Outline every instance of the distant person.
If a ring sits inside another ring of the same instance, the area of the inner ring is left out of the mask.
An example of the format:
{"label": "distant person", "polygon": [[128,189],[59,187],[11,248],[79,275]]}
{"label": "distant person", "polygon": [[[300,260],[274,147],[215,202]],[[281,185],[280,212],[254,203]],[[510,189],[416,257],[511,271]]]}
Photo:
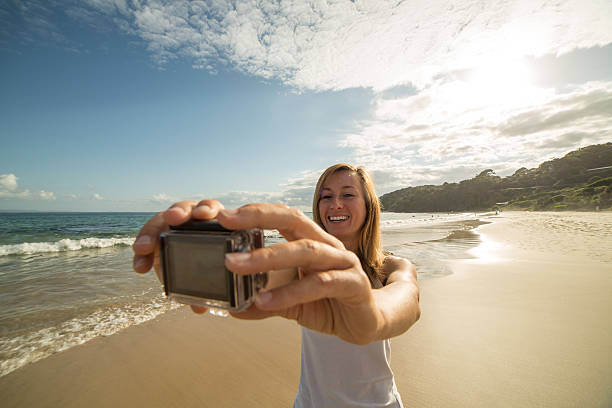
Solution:
{"label": "distant person", "polygon": [[[245,319],[259,319],[272,316],[281,316],[298,321],[302,328],[301,376],[294,407],[403,407],[388,360],[390,348],[389,338],[402,334],[420,318],[419,293],[415,268],[409,261],[383,252],[380,235],[380,206],[371,180],[365,169],[345,164],[337,164],[327,169],[319,178],[313,200],[313,221],[301,212],[279,204],[250,204],[235,210],[226,210],[220,202],[212,200],[180,202],[150,219],[142,228],[134,245],[134,269],[140,273],[147,272],[154,264],[158,266],[158,235],[170,225],[182,224],[192,218],[204,220],[215,218],[228,229],[244,229],[256,227],[278,230],[288,241],[252,251],[247,260],[228,255],[226,265],[233,272],[259,272],[298,266],[301,278],[285,286],[259,295],[252,308],[233,316]],[[192,307],[197,313],[203,313],[206,308]]]}

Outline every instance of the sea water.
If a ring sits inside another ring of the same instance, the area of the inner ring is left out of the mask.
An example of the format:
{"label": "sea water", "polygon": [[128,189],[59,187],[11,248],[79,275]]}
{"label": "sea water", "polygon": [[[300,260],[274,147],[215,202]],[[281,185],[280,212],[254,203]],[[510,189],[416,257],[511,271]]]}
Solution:
{"label": "sea water", "polygon": [[[138,230],[154,213],[0,213],[0,377],[24,365],[85,342],[98,336],[107,336],[132,325],[139,324],[179,306],[168,301],[162,295],[162,287],[152,272],[141,276],[133,272],[131,246]],[[478,243],[478,236],[468,231],[478,223],[475,214],[437,214],[383,213],[381,225],[384,246],[386,250],[409,259],[416,264],[420,279],[450,274],[444,260],[468,257],[467,250]],[[282,241],[282,236],[276,231],[265,231],[267,246]]]}

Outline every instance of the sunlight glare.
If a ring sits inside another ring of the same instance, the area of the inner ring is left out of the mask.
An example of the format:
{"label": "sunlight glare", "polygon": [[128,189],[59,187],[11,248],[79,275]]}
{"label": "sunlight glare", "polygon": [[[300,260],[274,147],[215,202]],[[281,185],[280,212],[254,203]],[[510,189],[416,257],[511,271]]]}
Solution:
{"label": "sunlight glare", "polygon": [[476,258],[472,262],[481,263],[492,263],[501,261],[502,259],[500,256],[500,250],[504,247],[500,242],[495,241],[488,236],[482,233],[482,231],[476,230],[474,232],[478,234],[480,239],[480,244],[476,247],[469,250],[469,253]]}
{"label": "sunlight glare", "polygon": [[484,63],[480,65],[471,72],[466,79],[466,82],[470,92],[469,97],[475,105],[486,104],[490,104],[513,105],[520,104],[523,99],[528,97],[532,89],[531,80],[531,73],[526,64],[520,61],[497,60]]}

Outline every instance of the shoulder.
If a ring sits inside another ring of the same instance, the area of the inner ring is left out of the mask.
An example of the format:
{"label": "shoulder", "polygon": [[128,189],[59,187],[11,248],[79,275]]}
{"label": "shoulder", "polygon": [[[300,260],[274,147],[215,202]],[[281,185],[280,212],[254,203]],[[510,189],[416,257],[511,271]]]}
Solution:
{"label": "shoulder", "polygon": [[416,269],[410,261],[404,258],[392,255],[386,255],[383,264],[383,272],[386,278],[387,284],[393,281],[402,280],[408,280],[413,281],[417,279]]}

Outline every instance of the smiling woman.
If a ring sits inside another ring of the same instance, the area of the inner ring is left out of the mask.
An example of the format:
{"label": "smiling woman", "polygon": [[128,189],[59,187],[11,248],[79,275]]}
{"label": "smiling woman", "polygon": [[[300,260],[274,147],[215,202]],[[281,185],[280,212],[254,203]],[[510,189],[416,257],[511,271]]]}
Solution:
{"label": "smiling woman", "polygon": [[[370,178],[363,168],[340,164],[328,168],[319,179],[313,201],[313,221],[301,212],[283,205],[265,204],[250,204],[235,210],[227,210],[220,202],[213,200],[179,202],[150,219],[141,230],[134,244],[134,269],[142,274],[154,266],[159,269],[159,235],[171,225],[180,225],[192,219],[206,220],[217,219],[222,226],[231,230],[257,228],[278,230],[287,241],[241,253],[228,253],[225,257],[225,267],[234,274],[249,275],[265,272],[272,274],[282,269],[298,268],[299,278],[283,286],[259,292],[253,306],[232,316],[242,319],[261,319],[274,316],[295,320],[302,326],[302,350],[300,382],[294,408],[308,407],[365,406],[398,407],[402,405],[389,362],[390,338],[402,334],[420,318],[419,297],[416,270],[408,260],[383,253],[380,238],[380,205]],[[191,306],[196,313],[206,312],[206,307]]]}

